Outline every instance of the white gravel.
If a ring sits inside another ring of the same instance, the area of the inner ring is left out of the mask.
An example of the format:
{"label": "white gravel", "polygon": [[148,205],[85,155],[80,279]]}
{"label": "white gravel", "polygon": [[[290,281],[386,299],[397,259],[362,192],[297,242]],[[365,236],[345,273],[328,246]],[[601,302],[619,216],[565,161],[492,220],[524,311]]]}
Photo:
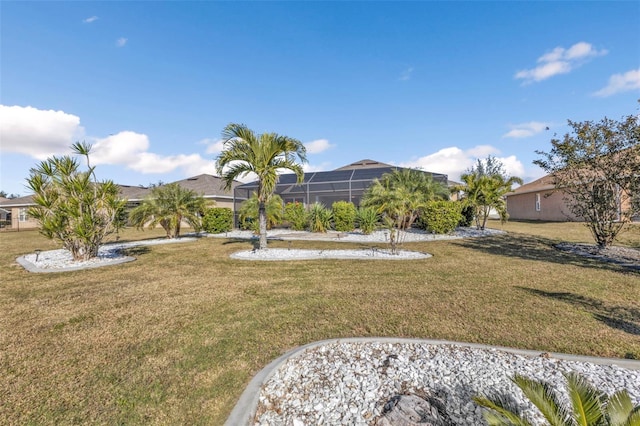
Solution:
{"label": "white gravel", "polygon": [[98,256],[87,261],[74,261],[70,251],[63,249],[43,251],[38,254],[34,253],[27,254],[18,259],[40,270],[49,270],[62,271],[70,269],[78,269],[109,265],[122,262],[122,260],[128,258],[122,253],[122,249],[138,246],[145,246],[172,243],[189,242],[197,239],[193,237],[182,237],[174,239],[165,239],[167,238],[117,243],[111,243],[101,246],[98,251]]}
{"label": "white gravel", "polygon": [[[123,243],[112,243],[101,246],[97,257],[86,261],[74,262],[70,252],[64,249],[45,251],[27,254],[17,259],[20,264],[34,271],[40,272],[74,270],[104,266],[120,263],[126,259],[133,260],[122,253],[122,249],[130,247],[194,241],[196,237],[184,236],[176,239],[168,239],[164,238]],[[349,259],[389,259],[393,260],[420,259],[432,257],[426,253],[402,250],[393,255],[387,249],[330,250],[271,249],[263,250],[251,250],[234,253],[233,258],[249,260],[294,260],[332,258]],[[388,242],[388,231],[378,231],[368,235],[357,232],[340,233],[336,232],[315,233],[277,229],[268,231],[268,239],[289,240],[315,240],[353,242]],[[460,228],[450,235],[437,235],[418,230],[412,230],[400,233],[400,242],[431,241],[445,239],[455,239],[484,236],[504,232],[498,230],[488,229],[481,231],[471,228]],[[202,234],[196,235],[222,238],[257,239],[256,235],[250,231],[236,230],[219,234]]]}
{"label": "white gravel", "polygon": [[[274,249],[268,248],[264,250],[250,250],[233,253],[231,257],[244,260],[265,260],[269,261],[288,260],[328,259],[397,260],[423,259],[431,257],[431,254],[405,250],[400,250],[393,254],[387,249],[378,249],[374,248],[342,250],[317,250],[289,248],[285,249]],[[315,233],[277,229],[268,231],[267,238],[271,240],[316,240],[342,242],[389,243],[389,231],[377,231],[367,235],[357,232],[339,232]],[[398,239],[399,243],[408,242],[444,240],[478,237],[498,234],[504,231],[489,229],[481,231],[474,228],[458,228],[454,233],[442,235],[429,233],[425,231],[412,229],[408,231],[400,231]],[[234,231],[208,236],[220,238],[257,239],[258,237],[251,231],[234,230]]]}
{"label": "white gravel", "polygon": [[587,378],[592,384],[609,394],[623,388],[628,390],[635,404],[640,403],[640,371],[626,369],[612,365],[603,365],[541,357],[528,357],[497,350],[490,350],[448,345],[385,343],[342,343],[338,342],[310,349],[286,361],[265,384],[260,393],[255,425],[368,425],[382,413],[385,403],[394,395],[424,391],[443,400],[452,423],[458,425],[473,425],[484,424],[481,409],[472,402],[473,395],[501,393],[511,395],[536,419],[536,424],[544,423],[538,413],[509,379],[516,373],[549,382],[557,389],[564,390],[563,372],[575,371]]}

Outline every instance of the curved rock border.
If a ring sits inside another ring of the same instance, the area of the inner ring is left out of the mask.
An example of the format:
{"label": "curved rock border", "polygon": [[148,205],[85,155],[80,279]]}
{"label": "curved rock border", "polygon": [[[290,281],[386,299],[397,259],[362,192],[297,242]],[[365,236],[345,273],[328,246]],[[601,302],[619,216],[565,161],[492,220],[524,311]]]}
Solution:
{"label": "curved rock border", "polygon": [[240,260],[263,261],[290,261],[303,260],[326,259],[389,260],[415,260],[431,258],[431,254],[413,251],[400,250],[397,254],[391,254],[388,250],[384,250],[373,248],[369,249],[349,250],[336,250],[292,249],[276,249],[269,248],[261,250],[250,250],[237,252],[230,255],[231,258]]}
{"label": "curved rock border", "polygon": [[124,256],[113,259],[105,260],[94,263],[84,263],[80,265],[74,265],[55,268],[50,267],[48,268],[41,268],[24,257],[26,256],[20,256],[15,261],[28,271],[34,273],[53,273],[73,271],[95,268],[97,268],[135,261],[136,258],[129,256]]}
{"label": "curved rock border", "polygon": [[331,339],[314,342],[295,348],[279,357],[273,361],[256,374],[245,389],[224,425],[227,426],[253,425],[258,405],[260,392],[263,386],[288,359],[300,355],[307,350],[334,343],[386,343],[444,345],[454,345],[464,347],[482,349],[493,349],[529,357],[548,356],[560,360],[581,362],[605,365],[613,365],[632,370],[640,370],[640,361],[615,358],[607,358],[557,353],[548,353],[540,351],[518,349],[505,347],[441,340],[397,338],[344,338],[340,339]]}

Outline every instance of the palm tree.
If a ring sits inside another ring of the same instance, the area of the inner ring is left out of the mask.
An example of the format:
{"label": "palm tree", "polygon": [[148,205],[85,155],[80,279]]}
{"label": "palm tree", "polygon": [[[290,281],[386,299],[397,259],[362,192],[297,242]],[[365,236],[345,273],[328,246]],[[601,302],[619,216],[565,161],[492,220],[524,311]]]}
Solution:
{"label": "palm tree", "polygon": [[186,189],[176,183],[153,187],[151,194],[137,207],[132,210],[129,217],[132,224],[140,229],[144,228],[145,224],[151,229],[159,224],[166,232],[168,238],[177,238],[180,234],[181,222],[186,222],[197,231],[201,228],[201,214],[205,209],[206,203],[203,197],[197,195],[194,191]]}
{"label": "palm tree", "polygon": [[267,221],[265,205],[274,193],[278,180],[278,171],[284,169],[293,171],[297,176],[297,183],[303,183],[304,173],[302,166],[296,162],[296,156],[302,163],[306,162],[306,149],[300,141],[289,137],[271,133],[256,134],[244,125],[231,123],[225,127],[222,134],[224,142],[224,148],[217,158],[216,163],[217,172],[225,182],[226,189],[231,189],[235,179],[253,173],[257,174],[258,186],[257,194],[259,206],[259,226],[260,234],[259,249],[265,249],[267,245]]}
{"label": "palm tree", "polygon": [[98,255],[99,246],[106,237],[118,231],[123,225],[122,218],[126,202],[120,198],[118,187],[111,181],[98,182],[95,173],[95,166],[91,166],[89,160],[91,145],[84,142],[77,142],[71,146],[74,154],[86,156],[87,170],[81,170],[79,161],[71,156],[55,157],[49,158],[30,170],[30,176],[27,180],[29,188],[34,192],[33,201],[35,205],[29,209],[29,214],[39,222],[41,227],[40,232],[48,238],[59,240],[76,261],[87,260]]}
{"label": "palm tree", "polygon": [[[628,392],[624,390],[616,392],[610,397],[593,386],[585,378],[574,372],[565,373],[570,406],[557,396],[550,384],[518,375],[512,379],[525,395],[540,411],[551,426],[640,426],[640,405],[634,407]],[[513,401],[503,397],[474,397],[474,402],[490,410],[483,412],[489,426],[529,426],[533,424],[521,411]]]}
{"label": "palm tree", "polygon": [[432,177],[418,170],[408,169],[398,169],[384,175],[379,179],[374,181],[363,198],[363,206],[377,207],[379,213],[392,220],[398,229],[409,229],[429,201],[440,199],[448,199],[450,193],[444,184],[434,181]]}
{"label": "palm tree", "polygon": [[489,156],[485,161],[478,160],[477,166],[472,168],[461,176],[463,183],[453,188],[454,191],[460,191],[464,192],[463,199],[464,206],[470,206],[474,208],[474,215],[477,228],[485,230],[486,222],[492,209],[498,213],[502,222],[506,221],[508,217],[504,196],[512,190],[512,186],[517,183],[522,184],[522,179],[518,177],[506,177],[501,163],[493,157]]}

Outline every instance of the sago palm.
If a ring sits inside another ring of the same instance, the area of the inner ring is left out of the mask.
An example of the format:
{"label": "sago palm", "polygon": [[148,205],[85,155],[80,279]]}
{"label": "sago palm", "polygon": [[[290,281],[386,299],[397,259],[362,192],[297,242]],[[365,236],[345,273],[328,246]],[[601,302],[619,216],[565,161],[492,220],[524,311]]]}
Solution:
{"label": "sago palm", "polygon": [[[545,382],[533,380],[517,374],[512,380],[521,389],[524,394],[537,408],[551,426],[640,426],[640,406],[634,407],[627,391],[623,390],[616,392],[610,397],[596,388],[583,377],[576,373],[572,372],[565,374],[570,405],[566,404],[557,394],[551,385]],[[488,409],[483,415],[490,426],[529,426],[535,423],[526,417],[514,402],[506,397],[490,397],[473,397],[477,404]]]}
{"label": "sago palm", "polygon": [[306,149],[302,143],[296,139],[274,133],[256,134],[244,125],[231,123],[225,127],[222,134],[224,142],[224,148],[217,158],[216,163],[216,171],[224,181],[227,189],[231,189],[234,180],[245,176],[251,173],[257,174],[258,186],[257,196],[259,205],[259,224],[260,236],[259,249],[267,248],[267,220],[265,206],[274,192],[278,181],[278,171],[283,170],[291,170],[297,175],[297,182],[301,184],[304,179],[304,172],[302,166],[296,162],[296,158],[302,163],[306,162]]}

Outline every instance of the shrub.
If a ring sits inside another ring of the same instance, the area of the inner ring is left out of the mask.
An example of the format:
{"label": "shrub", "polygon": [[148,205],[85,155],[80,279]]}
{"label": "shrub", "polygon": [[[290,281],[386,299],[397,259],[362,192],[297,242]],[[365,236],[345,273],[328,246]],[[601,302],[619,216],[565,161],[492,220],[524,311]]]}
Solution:
{"label": "shrub", "polygon": [[380,217],[378,213],[375,208],[371,207],[362,207],[357,209],[356,219],[358,224],[359,228],[363,234],[370,234],[377,229],[379,223]]}
{"label": "shrub", "polygon": [[459,223],[458,222],[458,226],[465,227],[470,227],[473,223],[475,216],[475,210],[473,206],[469,205],[463,205],[461,212],[462,217]]}
{"label": "shrub", "polygon": [[352,231],[355,227],[356,212],[356,208],[354,204],[350,202],[344,201],[333,202],[332,209],[333,213],[334,229],[341,232]]}
{"label": "shrub", "polygon": [[86,156],[87,169],[82,171],[78,160],[72,156],[51,157],[30,170],[30,176],[27,180],[28,185],[34,194],[33,198],[34,206],[29,209],[29,213],[40,225],[40,232],[48,238],[58,240],[71,254],[75,261],[88,260],[98,255],[99,246],[106,237],[116,232],[124,225],[123,216],[125,201],[120,198],[118,186],[111,181],[98,181],[95,174],[95,166],[89,166],[89,155],[92,145],[77,141],[72,147],[74,154]]}
{"label": "shrub", "polygon": [[229,208],[219,208],[215,207],[207,210],[203,218],[202,223],[204,231],[210,233],[220,233],[232,230],[233,226],[233,211]]}
{"label": "shrub", "polygon": [[309,227],[310,231],[315,232],[325,232],[331,228],[332,214],[331,210],[327,209],[323,204],[319,203],[314,203],[311,207],[308,215],[309,219]]}
{"label": "shrub", "polygon": [[460,210],[460,203],[452,201],[430,201],[420,216],[419,225],[425,229],[437,234],[445,234],[453,231],[459,223],[462,217]]}
{"label": "shrub", "polygon": [[286,203],[284,210],[284,218],[290,225],[293,230],[302,231],[306,229],[308,220],[306,211],[303,204],[299,202],[295,202],[291,203]]}

